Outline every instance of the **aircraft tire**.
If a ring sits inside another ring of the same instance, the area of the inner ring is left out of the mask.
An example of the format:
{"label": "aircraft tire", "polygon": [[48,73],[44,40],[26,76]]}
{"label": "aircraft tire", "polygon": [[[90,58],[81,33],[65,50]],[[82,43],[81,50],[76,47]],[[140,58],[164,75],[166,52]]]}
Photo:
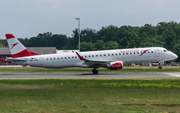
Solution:
{"label": "aircraft tire", "polygon": [[94,69],[92,71],[93,74],[98,74],[98,70]]}
{"label": "aircraft tire", "polygon": [[162,68],[160,65],[159,67],[160,71]]}

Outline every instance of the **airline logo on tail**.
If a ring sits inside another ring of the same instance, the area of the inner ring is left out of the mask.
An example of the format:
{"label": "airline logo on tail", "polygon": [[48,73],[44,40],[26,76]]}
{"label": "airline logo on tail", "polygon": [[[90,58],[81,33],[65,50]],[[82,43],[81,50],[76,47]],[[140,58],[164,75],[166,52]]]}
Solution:
{"label": "airline logo on tail", "polygon": [[20,43],[22,42],[20,42],[16,39],[14,35],[10,34],[6,34],[6,36],[9,47],[11,53],[13,58],[24,57],[31,56],[40,55],[32,52],[31,52],[25,47]]}
{"label": "airline logo on tail", "polygon": [[18,44],[19,43],[15,43],[14,45],[13,43],[11,49]]}

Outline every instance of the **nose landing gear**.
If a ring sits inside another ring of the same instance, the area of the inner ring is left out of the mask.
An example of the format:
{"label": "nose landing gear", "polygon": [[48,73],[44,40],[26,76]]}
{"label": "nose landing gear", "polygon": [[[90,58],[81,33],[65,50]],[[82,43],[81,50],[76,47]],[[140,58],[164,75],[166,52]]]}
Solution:
{"label": "nose landing gear", "polygon": [[159,63],[159,68],[161,71],[162,67],[161,65],[164,65],[164,63],[165,62],[161,61]]}
{"label": "nose landing gear", "polygon": [[162,68],[162,66],[159,66],[160,71]]}
{"label": "nose landing gear", "polygon": [[98,71],[95,67],[92,71],[93,74],[98,74]]}

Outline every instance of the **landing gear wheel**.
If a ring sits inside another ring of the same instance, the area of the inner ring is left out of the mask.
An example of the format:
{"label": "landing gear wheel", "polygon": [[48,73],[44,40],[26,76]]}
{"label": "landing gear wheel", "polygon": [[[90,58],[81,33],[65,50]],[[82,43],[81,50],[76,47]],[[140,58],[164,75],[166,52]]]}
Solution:
{"label": "landing gear wheel", "polygon": [[92,71],[93,74],[98,74],[98,70],[94,69]]}
{"label": "landing gear wheel", "polygon": [[160,71],[162,68],[160,65],[159,67]]}

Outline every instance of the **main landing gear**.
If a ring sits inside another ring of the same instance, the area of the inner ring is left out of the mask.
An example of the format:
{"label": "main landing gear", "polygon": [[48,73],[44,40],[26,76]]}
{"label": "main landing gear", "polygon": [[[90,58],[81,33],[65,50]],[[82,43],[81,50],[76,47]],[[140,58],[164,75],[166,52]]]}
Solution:
{"label": "main landing gear", "polygon": [[98,71],[95,67],[92,71],[93,74],[98,74]]}

